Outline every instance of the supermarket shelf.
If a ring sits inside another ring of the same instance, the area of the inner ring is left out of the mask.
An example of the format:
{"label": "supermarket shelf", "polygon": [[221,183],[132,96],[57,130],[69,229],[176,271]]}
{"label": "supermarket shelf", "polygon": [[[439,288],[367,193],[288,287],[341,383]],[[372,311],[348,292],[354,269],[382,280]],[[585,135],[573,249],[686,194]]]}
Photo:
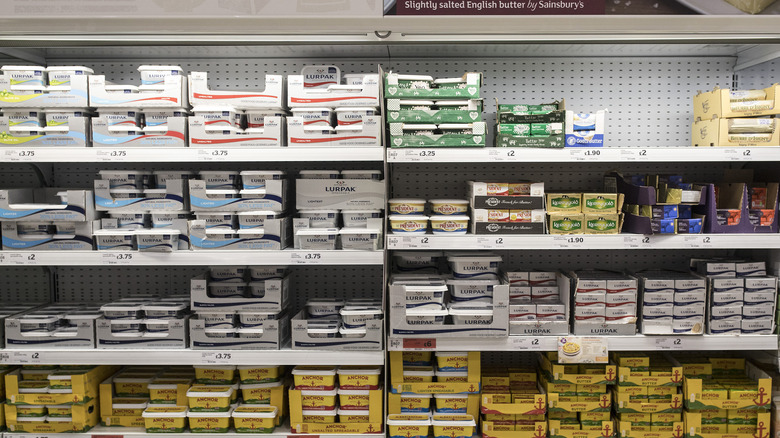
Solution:
{"label": "supermarket shelf", "polygon": [[[85,433],[21,433],[7,432],[3,433],[3,438],[77,438],[82,437],[86,438],[99,437],[121,437],[146,438],[158,438],[161,433],[146,433],[144,429],[140,428],[120,428],[104,426],[97,426]],[[194,433],[186,432],[177,434],[175,433],[165,433],[164,436],[170,438],[214,437],[214,436],[239,438],[254,435],[243,433],[232,432],[218,434],[210,433]],[[290,428],[288,423],[276,428],[273,433],[263,433],[262,436],[266,438],[283,438],[300,436],[310,438],[317,436],[310,434],[298,434],[290,432]],[[376,433],[372,434],[331,434],[325,435],[329,438],[346,438],[369,437],[377,437]]]}
{"label": "supermarket shelf", "polygon": [[576,44],[584,42],[666,42],[675,43],[698,42],[722,42],[731,44],[776,43],[780,40],[775,18],[771,16],[619,16],[590,16],[584,21],[581,16],[555,16],[555,26],[550,26],[550,20],[534,16],[412,16],[361,17],[333,16],[310,17],[300,16],[273,17],[251,16],[221,16],[216,20],[209,16],[145,17],[102,16],[98,21],[89,16],[41,16],[32,17],[10,17],[0,20],[0,45],[37,47],[43,41],[48,46],[151,44],[261,44],[378,44],[439,42],[506,43],[529,42],[571,42]]}
{"label": "supermarket shelf", "polygon": [[319,161],[323,162],[336,161],[384,161],[384,148],[380,147],[290,147],[244,148],[216,147],[204,148],[120,147],[49,147],[27,148],[20,147],[0,148],[0,162],[148,162],[306,162]]}
{"label": "supermarket shelf", "polygon": [[565,148],[559,149],[537,148],[505,148],[488,147],[484,148],[427,148],[387,149],[387,160],[391,163],[455,163],[459,162],[474,163],[502,162],[511,163],[536,162],[591,162],[596,163],[619,162],[712,162],[735,161],[780,161],[780,147],[667,147],[627,148]]}
{"label": "supermarket shelf", "polygon": [[83,364],[102,365],[212,365],[216,364],[243,365],[263,364],[268,365],[295,365],[299,364],[316,365],[336,365],[345,364],[384,365],[384,351],[289,350],[211,350],[165,349],[110,350],[44,349],[8,349],[0,350],[0,364],[20,365],[27,364],[68,364],[79,365]]}
{"label": "supermarket shelf", "polygon": [[445,236],[429,234],[416,234],[414,235],[387,235],[387,249],[435,249],[472,250],[486,249],[497,250],[513,250],[518,249],[535,250],[576,249],[636,249],[640,250],[655,249],[732,249],[736,248],[755,249],[765,249],[780,248],[780,234],[699,234],[677,235],[653,235],[649,236],[634,234],[602,235],[477,235],[469,234],[465,235]]}
{"label": "supermarket shelf", "polygon": [[[708,335],[698,336],[654,336],[636,335],[634,336],[605,336],[610,351],[639,351],[662,350],[707,351],[723,350],[727,351],[740,350],[778,350],[778,335],[751,335],[729,336]],[[388,350],[393,351],[413,350],[462,351],[557,351],[558,336],[510,336],[502,338],[439,338],[435,339],[415,338],[389,338],[388,343]]]}
{"label": "supermarket shelf", "polygon": [[318,251],[293,250],[289,249],[278,251],[180,251],[169,253],[137,252],[64,251],[43,251],[33,252],[11,251],[0,251],[0,266],[32,266],[37,265],[86,266],[170,266],[211,265],[238,265],[242,264],[257,265],[382,265],[384,257],[383,251],[322,250]]}

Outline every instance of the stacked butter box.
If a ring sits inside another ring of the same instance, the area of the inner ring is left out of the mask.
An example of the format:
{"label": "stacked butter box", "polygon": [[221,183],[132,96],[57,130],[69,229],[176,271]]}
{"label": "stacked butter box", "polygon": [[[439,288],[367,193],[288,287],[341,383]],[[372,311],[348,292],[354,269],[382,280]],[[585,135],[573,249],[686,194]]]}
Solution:
{"label": "stacked butter box", "polygon": [[574,334],[591,335],[632,335],[636,333],[638,283],[638,279],[630,275],[619,272],[596,270],[573,271],[568,275],[573,279],[574,301]]}
{"label": "stacked butter box", "polygon": [[654,334],[699,335],[704,333],[705,313],[706,279],[689,272],[683,272],[659,270],[655,271],[649,270],[637,273],[642,297],[641,330],[642,334]]}
{"label": "stacked butter box", "polygon": [[545,104],[497,104],[497,114],[496,147],[531,147],[562,148],[565,144],[565,136],[564,129],[566,114],[564,101]]}
{"label": "stacked butter box", "polygon": [[618,234],[622,226],[623,216],[621,209],[623,202],[623,195],[615,193],[547,193],[546,198],[546,206],[548,217],[548,228],[550,234]]}
{"label": "stacked butter box", "polygon": [[777,101],[780,87],[777,83],[764,89],[748,90],[733,90],[716,88],[710,92],[701,92],[693,97],[694,111],[694,122],[692,128],[692,146],[780,146],[780,133],[776,116],[780,111]]}

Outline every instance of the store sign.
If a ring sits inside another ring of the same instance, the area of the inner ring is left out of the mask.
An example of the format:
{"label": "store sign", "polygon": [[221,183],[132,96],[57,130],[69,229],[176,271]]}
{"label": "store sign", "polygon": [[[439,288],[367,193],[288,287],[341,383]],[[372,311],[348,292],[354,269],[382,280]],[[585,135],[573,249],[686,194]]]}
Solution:
{"label": "store sign", "polygon": [[398,0],[396,4],[396,14],[401,15],[601,15],[605,14],[605,6],[606,0]]}

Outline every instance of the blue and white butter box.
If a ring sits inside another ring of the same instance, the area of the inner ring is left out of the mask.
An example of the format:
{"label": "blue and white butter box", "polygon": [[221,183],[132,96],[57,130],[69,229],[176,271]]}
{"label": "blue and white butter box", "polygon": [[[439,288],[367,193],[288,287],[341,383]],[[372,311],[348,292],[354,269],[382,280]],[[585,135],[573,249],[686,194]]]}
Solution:
{"label": "blue and white butter box", "polygon": [[565,133],[565,141],[566,147],[603,147],[604,141],[605,119],[606,110],[600,110],[595,113],[576,113],[566,110]]}

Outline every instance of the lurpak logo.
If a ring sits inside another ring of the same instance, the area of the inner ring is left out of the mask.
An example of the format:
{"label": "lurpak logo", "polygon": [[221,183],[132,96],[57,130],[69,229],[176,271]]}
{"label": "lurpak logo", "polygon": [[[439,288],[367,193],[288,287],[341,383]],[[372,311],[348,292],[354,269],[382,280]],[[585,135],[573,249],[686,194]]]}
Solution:
{"label": "lurpak logo", "polygon": [[334,186],[325,187],[325,192],[355,192],[357,187],[351,186],[346,186],[345,180],[337,180]]}
{"label": "lurpak logo", "polygon": [[616,334],[619,332],[615,329],[607,328],[603,328],[599,329],[593,329],[591,330],[591,334]]}

